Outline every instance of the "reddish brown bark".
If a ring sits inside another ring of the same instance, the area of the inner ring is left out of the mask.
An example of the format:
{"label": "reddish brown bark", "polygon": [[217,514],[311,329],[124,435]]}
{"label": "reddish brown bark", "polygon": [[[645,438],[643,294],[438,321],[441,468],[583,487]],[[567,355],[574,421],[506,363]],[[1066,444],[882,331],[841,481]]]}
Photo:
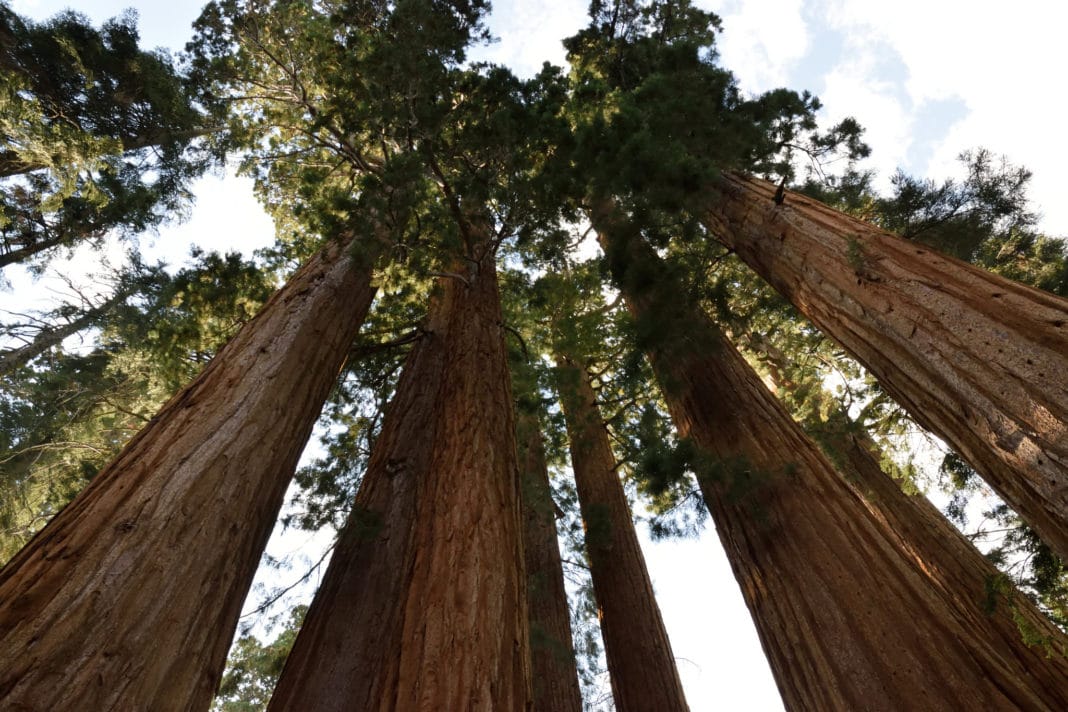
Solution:
{"label": "reddish brown bark", "polygon": [[622,712],[654,710],[688,710],[672,651],[633,523],[630,509],[616,467],[608,436],[587,371],[566,356],[558,356],[559,388],[569,439],[576,486],[585,528],[587,553],[616,709]]}
{"label": "reddish brown bark", "polygon": [[524,554],[527,574],[528,613],[533,687],[533,711],[538,712],[581,712],[582,703],[570,623],[570,616],[557,534],[555,510],[542,438],[537,415],[519,412],[517,429],[519,442]]}
{"label": "reddish brown bark", "polygon": [[296,274],[185,389],[176,394],[105,470],[0,572],[0,707],[12,710],[109,709],[206,710],[219,681],[239,612],[301,451],[373,297],[369,268],[351,259],[345,247],[332,243]]}
{"label": "reddish brown bark", "polygon": [[515,434],[510,385],[500,323],[500,307],[492,254],[486,256],[461,279],[444,279],[424,337],[415,348],[391,404],[349,520],[277,686],[270,710],[524,710],[531,694]]}
{"label": "reddish brown bark", "polygon": [[[1060,710],[1068,704],[1068,681],[1061,663],[1047,662],[962,600],[962,591],[940,587],[901,542],[908,532],[891,533],[869,510],[713,324],[698,310],[680,303],[673,279],[653,252],[638,243],[624,224],[601,212],[595,224],[611,235],[608,253],[641,333],[654,320],[671,337],[647,341],[647,348],[680,436],[691,439],[709,460],[699,484],[758,631],[788,710],[897,710],[911,709]],[[641,283],[656,285],[655,289],[641,289],[630,270],[641,271]]]}
{"label": "reddish brown bark", "polygon": [[947,441],[1017,511],[1062,558],[1068,559],[1068,300],[1010,281],[900,238],[792,192],[779,207],[773,199],[776,187],[764,181],[728,174],[704,216],[710,230],[826,333],[853,354],[918,422]]}
{"label": "reddish brown bark", "polygon": [[[922,494],[908,495],[879,465],[875,443],[864,435],[841,431],[829,436],[827,445],[847,481],[858,492],[868,509],[941,592],[946,601],[955,606],[957,616],[989,630],[989,639],[995,642],[996,649],[1011,651],[1019,673],[1026,677],[1046,669],[1054,673],[1050,680],[1068,680],[1068,638],[997,570]],[[1033,644],[1026,648],[1018,645],[1023,637]]]}
{"label": "reddish brown bark", "polygon": [[[1035,644],[1024,651],[1021,660],[1026,667],[1054,666],[1062,676],[1068,677],[1068,637],[980,553],[978,549],[951,524],[924,495],[907,493],[881,467],[878,445],[867,433],[852,426],[847,413],[837,404],[819,430],[817,441],[846,481],[859,495],[870,512],[944,594],[947,601],[958,604],[961,617],[984,620],[992,629],[992,635],[1002,637],[1002,646],[1010,648],[1023,636]],[[791,389],[795,384],[782,384],[780,379],[774,379],[778,388]],[[769,355],[772,364],[782,355]]]}

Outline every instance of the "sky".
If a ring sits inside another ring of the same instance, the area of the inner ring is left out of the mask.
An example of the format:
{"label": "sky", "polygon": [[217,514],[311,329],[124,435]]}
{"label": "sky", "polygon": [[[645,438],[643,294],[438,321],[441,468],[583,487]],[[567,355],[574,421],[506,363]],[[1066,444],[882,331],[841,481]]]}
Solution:
{"label": "sky", "polygon": [[[719,48],[723,64],[735,72],[743,91],[753,94],[779,86],[810,90],[822,99],[827,124],[854,115],[864,127],[874,155],[865,165],[878,171],[883,188],[895,169],[939,180],[959,174],[956,155],[981,146],[1033,170],[1032,197],[1044,230],[1053,235],[1068,235],[1068,202],[1060,198],[1068,150],[1061,125],[1068,106],[1062,77],[1065,65],[1063,33],[1068,13],[1062,4],[1043,0],[1017,0],[1010,5],[982,0],[898,0],[892,3],[867,0],[724,0],[699,3],[721,15],[724,29]],[[783,709],[740,594],[711,527],[697,540],[644,543],[649,567],[692,711],[736,710],[770,712]],[[181,261],[193,243],[216,250],[250,250],[271,241],[271,222],[257,209],[248,181],[223,175],[206,177],[197,185],[198,203],[186,222],[143,240],[151,256]],[[499,41],[481,51],[479,57],[506,64],[522,75],[535,72],[544,60],[563,64],[561,40],[585,24],[586,1],[498,2],[490,24]],[[131,6],[139,12],[143,45],[180,49],[202,4],[199,0],[88,0],[78,3],[49,0],[12,0],[15,11],[41,19],[70,5],[99,22]],[[315,547],[292,537],[272,542],[274,554],[298,553]],[[28,278],[15,275],[0,304],[33,287]]]}

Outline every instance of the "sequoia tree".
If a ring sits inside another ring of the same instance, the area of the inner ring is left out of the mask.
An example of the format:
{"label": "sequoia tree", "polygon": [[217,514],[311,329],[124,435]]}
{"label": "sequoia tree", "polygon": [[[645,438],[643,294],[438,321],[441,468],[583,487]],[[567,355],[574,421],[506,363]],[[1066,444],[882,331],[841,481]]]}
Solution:
{"label": "sequoia tree", "polygon": [[934,585],[926,568],[868,508],[708,318],[677,295],[685,293],[683,285],[615,208],[603,205],[593,214],[614,273],[634,315],[680,437],[691,439],[698,452],[698,482],[742,591],[788,709],[909,709],[953,708],[965,703],[989,709],[1059,709],[1065,705],[1068,679],[1063,660],[1049,661],[1001,624],[993,624],[976,605],[959,600],[961,590]]}
{"label": "sequoia tree", "polygon": [[[197,253],[194,262],[170,274],[161,268],[133,266],[109,278],[113,292],[127,296],[100,309],[91,293],[43,313],[24,313],[1,328],[8,340],[25,340],[25,346],[3,354],[0,361],[13,367],[0,370],[0,550],[3,563],[117,455],[130,438],[247,323],[278,288],[274,277],[259,261],[242,259],[237,254]],[[90,330],[71,341],[61,338],[70,323]]]}
{"label": "sequoia tree", "polygon": [[778,205],[773,184],[732,173],[723,177],[703,217],[710,231],[865,366],[918,423],[946,440],[1062,557],[1068,559],[1068,330],[1068,301],[1006,279],[888,233],[791,191]]}
{"label": "sequoia tree", "polygon": [[1027,653],[1036,664],[1042,658],[1068,675],[1068,639],[1061,630],[979,552],[922,493],[904,491],[908,483],[896,480],[881,468],[886,456],[862,424],[852,420],[843,405],[818,382],[818,373],[801,373],[804,369],[784,361],[784,355],[772,349],[763,356],[774,364],[770,371],[775,390],[782,400],[803,408],[805,415],[795,415],[802,427],[821,448],[849,486],[854,489],[872,514],[914,559],[929,578],[959,609],[962,618],[981,618],[1001,635],[1011,649],[1021,639],[1028,644]]}
{"label": "sequoia tree", "polygon": [[615,704],[618,710],[688,709],[672,651],[631,517],[630,507],[617,471],[616,462],[589,377],[584,367],[566,355],[558,354],[556,358],[560,399],[566,420],[573,468],[585,532],[585,542]]}
{"label": "sequoia tree", "polygon": [[530,695],[525,573],[521,538],[519,481],[510,381],[504,344],[493,251],[487,234],[440,286],[422,339],[407,363],[345,529],[272,698],[271,710],[420,709],[525,708]]}
{"label": "sequoia tree", "polygon": [[[519,458],[521,509],[523,524],[523,544],[527,581],[528,612],[534,709],[546,712],[580,712],[582,706],[568,604],[556,526],[557,508],[553,498],[542,434],[537,410],[539,399],[532,395],[534,387],[530,386],[530,393],[517,392],[517,435]],[[513,384],[517,379],[517,372],[530,370],[513,364]]]}
{"label": "sequoia tree", "polygon": [[206,708],[217,686],[239,612],[304,444],[374,295],[368,260],[353,258],[351,240],[331,242],[292,278],[185,389],[176,394],[109,466],[0,571],[0,699],[10,708],[130,707],[170,710]]}

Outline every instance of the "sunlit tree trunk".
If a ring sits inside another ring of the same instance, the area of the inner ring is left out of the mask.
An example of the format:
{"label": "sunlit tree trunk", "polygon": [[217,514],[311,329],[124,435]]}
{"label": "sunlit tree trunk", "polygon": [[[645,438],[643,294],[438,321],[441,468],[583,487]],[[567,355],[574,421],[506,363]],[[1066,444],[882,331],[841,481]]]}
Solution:
{"label": "sunlit tree trunk", "polygon": [[[992,564],[922,494],[908,494],[881,468],[878,444],[865,432],[854,427],[841,404],[836,404],[820,426],[817,441],[849,485],[857,492],[868,509],[943,594],[948,602],[957,605],[957,613],[961,618],[990,628],[992,638],[1001,640],[1000,647],[1020,655],[1024,669],[1056,668],[1061,676],[1068,678],[1068,638]],[[1032,645],[1024,650],[1015,650],[1021,637]],[[776,383],[777,388],[789,389],[792,385]]]}
{"label": "sunlit tree trunk", "polygon": [[348,246],[329,244],[291,279],[184,390],[175,395],[104,471],[0,571],[0,708],[16,710],[206,710],[219,681],[238,615],[302,449],[374,295],[368,262],[351,258]]}
{"label": "sunlit tree trunk", "polygon": [[526,564],[532,676],[533,682],[533,709],[537,712],[579,712],[582,708],[582,699],[579,683],[556,525],[556,507],[553,501],[543,442],[537,415],[519,411],[517,427],[519,445],[524,554]]}
{"label": "sunlit tree trunk", "polygon": [[558,354],[557,359],[559,390],[567,427],[575,479],[585,530],[585,541],[615,705],[620,712],[688,709],[669,640],[659,610],[606,430],[587,371],[572,359]]}
{"label": "sunlit tree trunk", "polygon": [[633,314],[680,436],[692,440],[706,459],[700,466],[699,484],[753,619],[788,710],[910,710],[914,709],[1059,710],[1068,705],[1068,681],[1061,663],[1050,663],[982,615],[964,616],[966,592],[940,587],[900,540],[909,533],[892,533],[872,513],[706,316],[679,298],[683,292],[665,264],[614,214],[602,208],[594,219],[604,235],[610,262]]}
{"label": "sunlit tree trunk", "polygon": [[279,681],[269,709],[298,711],[357,710],[524,710],[530,697],[529,653],[515,430],[493,254],[459,268],[439,288],[425,332],[409,359],[390,406],[346,527]]}
{"label": "sunlit tree trunk", "polygon": [[[998,648],[1011,652],[1021,664],[1020,674],[1049,667],[1058,671],[1054,680],[1068,680],[1068,638],[1020,592],[922,494],[909,495],[879,466],[877,444],[864,433],[853,433],[841,430],[826,437],[826,448],[851,486],[855,488],[871,513],[912,557],[949,602],[957,606],[957,615],[976,626],[989,627],[991,639],[1000,641]],[[1031,646],[1022,650],[1018,644],[1023,637]]]}
{"label": "sunlit tree trunk", "polygon": [[895,236],[800,195],[788,192],[781,206],[774,201],[775,186],[757,179],[726,175],[703,217],[710,231],[788,299],[817,326],[853,354],[921,425],[948,441],[1063,559],[1068,560],[1068,301],[1006,279]]}

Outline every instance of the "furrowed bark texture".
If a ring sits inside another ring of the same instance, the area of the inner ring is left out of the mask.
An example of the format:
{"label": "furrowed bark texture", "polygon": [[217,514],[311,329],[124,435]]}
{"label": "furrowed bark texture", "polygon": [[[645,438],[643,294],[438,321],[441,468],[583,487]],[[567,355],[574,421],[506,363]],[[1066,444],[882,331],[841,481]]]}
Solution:
{"label": "furrowed bark texture", "polygon": [[206,710],[218,684],[241,607],[300,454],[373,297],[369,267],[358,266],[342,245],[330,244],[298,272],[183,391],[174,396],[101,474],[0,571],[0,707],[6,710]]}
{"label": "furrowed bark texture", "polygon": [[[982,633],[993,651],[1004,651],[1006,667],[1035,687],[1055,690],[1068,684],[1068,637],[1011,584],[938,510],[924,495],[908,495],[878,464],[876,444],[867,436],[843,432],[835,435],[828,444],[840,461],[839,469],[856,490],[871,513],[910,556],[947,601],[955,607],[956,615]],[[1024,637],[1033,644],[1025,645]]]}
{"label": "furrowed bark texture", "polygon": [[569,438],[573,469],[585,530],[587,552],[616,709],[622,712],[642,712],[648,710],[682,711],[688,709],[673,655],[633,523],[630,509],[615,466],[615,459],[587,372],[573,360],[565,356],[557,356],[560,395]]}
{"label": "furrowed bark texture", "polygon": [[788,193],[783,206],[774,205],[775,185],[756,179],[726,174],[703,218],[710,231],[824,331],[854,355],[919,423],[947,441],[1014,508],[1063,559],[1068,559],[1068,300],[1005,279],[863,223],[799,194]]}
{"label": "furrowed bark texture", "polygon": [[[910,556],[949,602],[955,605],[960,618],[974,621],[975,630],[989,629],[990,644],[995,649],[1011,651],[1021,678],[1035,677],[1040,685],[1054,688],[1068,678],[1068,637],[1058,628],[955,528],[924,495],[909,495],[879,465],[879,447],[868,434],[847,429],[848,414],[839,409],[831,415],[818,440],[822,448],[850,486],[856,491],[871,514]],[[1025,637],[1033,644],[1024,647],[1020,641]]]}
{"label": "furrowed bark texture", "polygon": [[[983,616],[962,614],[957,591],[944,591],[876,518],[707,317],[698,310],[681,304],[665,266],[651,250],[629,237],[620,223],[602,215],[595,223],[608,235],[608,256],[641,332],[652,320],[671,323],[670,336],[645,344],[680,436],[692,439],[713,466],[698,481],[756,626],[788,710],[1059,710],[1068,705],[1068,681],[1054,669],[1034,670],[1019,661],[1030,658],[1021,639],[1006,641]],[[624,273],[628,264],[656,278],[657,289],[643,289]]]}
{"label": "furrowed bark texture", "polygon": [[581,712],[582,703],[570,623],[570,613],[566,593],[556,525],[555,509],[542,438],[537,416],[530,413],[519,413],[517,429],[519,441],[524,553],[527,576],[528,611],[533,687],[533,711],[538,712]]}
{"label": "furrowed bark texture", "polygon": [[466,276],[470,286],[455,278],[445,279],[433,307],[426,334],[413,351],[387,415],[349,521],[281,677],[269,710],[319,711],[334,710],[524,710],[528,703],[530,682],[527,619],[515,433],[510,384],[500,324],[500,307],[492,254],[487,256]]}

